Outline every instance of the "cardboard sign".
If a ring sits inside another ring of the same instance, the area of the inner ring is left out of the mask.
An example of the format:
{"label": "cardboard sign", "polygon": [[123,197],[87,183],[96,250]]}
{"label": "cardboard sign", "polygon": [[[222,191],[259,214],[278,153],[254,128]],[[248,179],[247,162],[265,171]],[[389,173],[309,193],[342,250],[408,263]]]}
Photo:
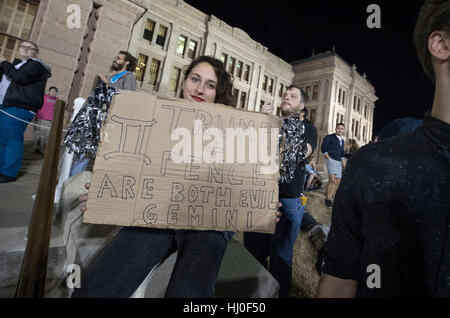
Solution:
{"label": "cardboard sign", "polygon": [[[274,233],[276,205],[278,201],[278,143],[274,145],[281,123],[275,118],[266,114],[237,110],[228,106],[207,103],[193,102],[177,99],[164,99],[148,94],[126,91],[113,97],[107,120],[102,129],[101,143],[97,152],[84,222],[88,223],[178,229]],[[267,155],[277,160],[268,162]]]}

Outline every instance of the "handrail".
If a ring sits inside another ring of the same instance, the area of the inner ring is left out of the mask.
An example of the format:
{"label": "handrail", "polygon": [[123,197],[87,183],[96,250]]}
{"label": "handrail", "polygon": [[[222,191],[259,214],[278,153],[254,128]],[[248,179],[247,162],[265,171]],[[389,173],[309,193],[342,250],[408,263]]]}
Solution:
{"label": "handrail", "polygon": [[60,100],[55,104],[55,112],[50,132],[48,145],[45,153],[44,160],[39,181],[38,189],[28,230],[28,239],[15,296],[17,298],[40,298],[44,297],[47,265],[52,223],[53,218],[54,194],[57,181],[57,175],[61,137],[62,133],[64,114],[66,103]]}

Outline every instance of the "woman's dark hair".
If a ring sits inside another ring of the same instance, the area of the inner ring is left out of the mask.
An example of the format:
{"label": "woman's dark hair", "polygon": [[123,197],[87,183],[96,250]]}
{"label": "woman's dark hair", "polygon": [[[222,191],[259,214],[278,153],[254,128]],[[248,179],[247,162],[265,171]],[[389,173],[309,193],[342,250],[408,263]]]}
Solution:
{"label": "woman's dark hair", "polygon": [[127,65],[127,71],[132,72],[134,72],[136,68],[137,63],[137,59],[128,52],[124,51],[121,51],[118,53],[124,55],[126,61],[130,63]]}
{"label": "woman's dark hair", "polygon": [[[214,103],[217,103],[231,106],[233,104],[232,95],[232,80],[230,75],[225,69],[225,67],[221,61],[212,57],[208,56],[201,56],[192,61],[191,64],[184,71],[184,80],[186,80],[189,75],[192,71],[194,67],[201,63],[206,63],[210,64],[213,68],[217,77],[216,94]],[[179,98],[184,98],[182,89]]]}

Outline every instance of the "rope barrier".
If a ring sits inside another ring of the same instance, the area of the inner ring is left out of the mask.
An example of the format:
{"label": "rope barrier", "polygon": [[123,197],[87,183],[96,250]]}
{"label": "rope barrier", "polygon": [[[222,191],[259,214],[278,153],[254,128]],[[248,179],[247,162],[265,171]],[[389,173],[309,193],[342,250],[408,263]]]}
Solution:
{"label": "rope barrier", "polygon": [[[41,128],[50,130],[51,128],[52,127],[48,127],[40,125],[30,122],[24,120],[8,113],[5,111],[1,109],[0,108],[0,112],[5,113],[3,114],[7,115],[12,118],[25,123],[29,124],[33,126],[39,127]],[[61,130],[65,132],[69,131],[67,129],[66,129]]]}

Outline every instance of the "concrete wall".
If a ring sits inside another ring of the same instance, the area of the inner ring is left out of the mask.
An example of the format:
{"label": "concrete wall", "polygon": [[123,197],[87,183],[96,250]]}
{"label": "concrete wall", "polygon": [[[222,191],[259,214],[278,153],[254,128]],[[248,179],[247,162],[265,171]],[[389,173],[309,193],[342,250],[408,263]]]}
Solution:
{"label": "concrete wall", "polygon": [[[40,56],[52,69],[53,77],[48,81],[48,86],[57,86],[59,90],[59,97],[65,100],[68,98],[73,80],[80,65],[79,59],[84,37],[87,31],[87,23],[94,4],[93,0],[41,0],[30,38],[40,46]],[[149,5],[149,0],[134,1],[124,0],[99,0],[95,2],[100,5],[97,29],[90,47],[82,79],[80,96],[87,97],[92,87],[94,78],[99,72],[107,73],[113,58],[120,50],[128,48],[128,43],[134,23]],[[81,28],[71,28],[67,27],[67,20],[72,12],[67,12],[67,7],[72,4],[79,5],[81,16]]]}

